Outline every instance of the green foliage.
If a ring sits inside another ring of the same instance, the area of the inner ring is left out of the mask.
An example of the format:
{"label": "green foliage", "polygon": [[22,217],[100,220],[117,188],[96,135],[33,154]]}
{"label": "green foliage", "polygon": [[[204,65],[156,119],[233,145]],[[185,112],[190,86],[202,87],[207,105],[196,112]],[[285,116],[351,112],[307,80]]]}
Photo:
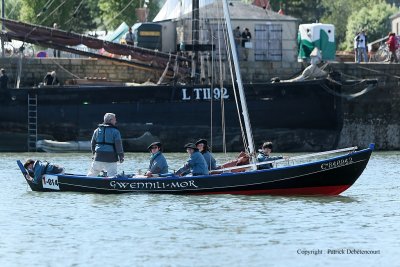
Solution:
{"label": "green foliage", "polygon": [[[357,13],[363,8],[378,5],[386,5],[385,1],[381,0],[355,0],[351,1],[345,0],[338,0],[334,1],[328,0],[322,0],[322,4],[324,7],[324,14],[321,20],[322,23],[326,23],[335,25],[335,33],[336,41],[339,45],[339,49],[347,49],[348,43],[346,35],[348,25],[348,20],[353,18],[353,12]],[[363,17],[368,17],[363,13],[359,13]]]}
{"label": "green foliage", "polygon": [[369,42],[384,37],[382,36],[387,36],[388,32],[391,31],[391,26],[389,17],[394,14],[398,12],[398,9],[386,3],[380,2],[367,7],[362,8],[353,12],[348,20],[346,31],[346,35],[345,42],[342,46],[345,50],[349,50],[349,51],[353,49],[353,40],[356,33],[362,29],[366,29]]}
{"label": "green foliage", "polygon": [[293,0],[291,1],[283,1],[283,7],[285,14],[299,19],[300,24],[318,22],[320,22],[322,15],[324,11],[324,6],[321,4],[322,0]]}
{"label": "green foliage", "polygon": [[5,17],[11,19],[18,20],[22,3],[22,1],[20,0],[5,0]]}
{"label": "green foliage", "polygon": [[98,0],[98,6],[100,10],[100,14],[103,20],[103,25],[101,26],[107,29],[112,29],[118,27],[124,20],[128,25],[132,25],[136,21],[135,8],[139,7],[140,0]]}
{"label": "green foliage", "polygon": [[21,7],[19,19],[25,22],[52,27],[55,22],[61,30],[70,30],[76,32],[81,32],[89,28],[97,27],[96,26],[89,10],[90,7],[89,2],[93,1],[77,0],[56,0],[52,1],[44,0],[21,0]]}
{"label": "green foliage", "polygon": [[[5,0],[6,6],[6,17],[36,24],[52,27],[53,23],[57,23],[60,29],[82,32],[99,28],[113,30],[124,21],[129,25],[133,25],[137,20],[135,9],[144,5],[144,0]],[[391,4],[400,5],[400,0],[334,0],[269,0],[270,8],[277,12],[282,5],[285,14],[299,19],[299,23],[311,23],[317,21],[335,25],[336,40],[340,49],[352,49],[352,39],[356,31],[363,27],[368,28],[368,36],[370,41],[382,37],[390,30],[388,17],[397,11]],[[165,0],[151,0],[148,4],[149,11],[148,20],[150,21],[156,16]],[[241,0],[250,4],[254,0]]]}
{"label": "green foliage", "polygon": [[[138,21],[135,9],[144,6],[144,0],[98,0],[98,6],[102,20],[103,25],[99,28],[113,29],[119,26],[122,22],[126,22],[130,26]],[[149,10],[148,19],[150,22],[154,18],[160,9],[158,2],[159,1],[151,0],[150,1],[147,6]]]}

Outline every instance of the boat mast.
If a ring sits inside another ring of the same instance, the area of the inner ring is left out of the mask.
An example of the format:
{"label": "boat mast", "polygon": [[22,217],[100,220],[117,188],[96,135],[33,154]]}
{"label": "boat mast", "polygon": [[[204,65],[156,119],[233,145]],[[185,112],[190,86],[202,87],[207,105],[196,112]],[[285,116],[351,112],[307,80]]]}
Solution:
{"label": "boat mast", "polygon": [[248,144],[248,149],[252,159],[255,151],[254,146],[254,142],[250,122],[247,106],[245,95],[242,82],[239,63],[237,55],[236,47],[234,41],[233,31],[232,30],[233,28],[231,24],[230,16],[228,8],[227,0],[223,0],[223,5],[224,15],[226,22],[228,35],[234,66],[239,92],[243,118],[244,118],[246,135]]}
{"label": "boat mast", "polygon": [[197,74],[198,53],[199,35],[199,0],[192,0],[192,75],[191,73],[192,82],[195,84],[197,81],[196,72]]}

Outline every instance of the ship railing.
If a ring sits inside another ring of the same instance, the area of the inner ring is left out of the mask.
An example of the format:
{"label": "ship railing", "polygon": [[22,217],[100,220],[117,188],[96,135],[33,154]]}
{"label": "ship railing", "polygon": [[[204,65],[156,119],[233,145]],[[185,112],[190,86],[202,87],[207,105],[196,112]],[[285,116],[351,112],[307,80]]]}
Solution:
{"label": "ship railing", "polygon": [[279,163],[286,163],[290,166],[289,162],[292,161],[296,161],[303,160],[309,158],[316,157],[333,154],[347,152],[351,151],[352,152],[356,151],[359,148],[356,146],[352,147],[351,147],[340,149],[327,151],[309,154],[290,157],[284,157],[284,158],[272,161],[262,162],[257,163],[253,164],[249,164],[232,167],[221,169],[216,170],[216,171],[221,172],[229,172],[233,170],[240,169],[244,169],[256,166],[259,166],[267,164],[274,164],[275,166]]}

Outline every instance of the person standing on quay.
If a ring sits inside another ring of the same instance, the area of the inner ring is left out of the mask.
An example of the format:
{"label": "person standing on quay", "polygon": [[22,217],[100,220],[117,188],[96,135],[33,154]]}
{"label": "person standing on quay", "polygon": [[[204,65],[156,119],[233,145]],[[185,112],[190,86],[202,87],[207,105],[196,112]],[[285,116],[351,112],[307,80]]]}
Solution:
{"label": "person standing on quay", "polygon": [[396,53],[397,48],[398,44],[397,43],[397,39],[395,33],[391,32],[390,32],[388,36],[389,36],[388,41],[386,42],[388,45],[390,53],[390,62],[392,63],[394,60],[397,64],[398,60]]}
{"label": "person standing on quay", "polygon": [[[56,57],[60,58],[60,50],[53,49],[53,56]],[[57,23],[54,23],[53,26],[53,28],[57,30],[58,28],[58,27]]]}
{"label": "person standing on quay", "polygon": [[130,26],[129,29],[125,36],[125,40],[127,45],[132,45],[133,47],[134,43],[134,34],[132,33],[132,29]]}
{"label": "person standing on quay", "polygon": [[240,51],[241,37],[240,27],[238,25],[233,31],[234,38],[235,42],[236,52],[237,50],[237,56],[240,61]]}
{"label": "person standing on quay", "polygon": [[357,54],[357,63],[360,63],[362,59],[364,62],[368,62],[367,47],[367,37],[364,29],[358,34],[356,35],[355,39]]}
{"label": "person standing on quay", "polygon": [[249,52],[248,50],[250,49],[251,39],[252,37],[250,32],[248,28],[245,28],[245,30],[242,34],[242,46],[244,49],[244,60],[247,61],[248,59]]}
{"label": "person standing on quay", "polygon": [[93,161],[90,169],[87,176],[98,176],[101,171],[106,171],[108,177],[112,177],[117,175],[117,162],[123,163],[124,159],[124,154],[121,136],[120,132],[116,126],[117,121],[115,113],[106,113],[104,116],[104,120],[103,124],[100,124],[93,134],[91,141],[91,147],[93,155]]}

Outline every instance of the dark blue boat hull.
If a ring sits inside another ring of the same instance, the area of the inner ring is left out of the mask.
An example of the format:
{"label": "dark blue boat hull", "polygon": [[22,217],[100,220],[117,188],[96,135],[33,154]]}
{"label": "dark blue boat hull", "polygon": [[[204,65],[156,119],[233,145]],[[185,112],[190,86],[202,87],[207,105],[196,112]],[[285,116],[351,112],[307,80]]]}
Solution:
{"label": "dark blue boat hull", "polygon": [[373,147],[345,155],[315,162],[293,166],[262,170],[191,177],[178,177],[174,176],[163,178],[128,178],[124,177],[112,178],[105,178],[63,174],[59,175],[47,175],[47,179],[53,179],[50,184],[57,184],[57,189],[43,188],[43,183],[36,184],[26,180],[33,191],[63,191],[105,193],[156,193],[179,194],[244,194],[248,195],[255,194],[284,195],[338,195],[354,184],[365,168],[370,158]]}

